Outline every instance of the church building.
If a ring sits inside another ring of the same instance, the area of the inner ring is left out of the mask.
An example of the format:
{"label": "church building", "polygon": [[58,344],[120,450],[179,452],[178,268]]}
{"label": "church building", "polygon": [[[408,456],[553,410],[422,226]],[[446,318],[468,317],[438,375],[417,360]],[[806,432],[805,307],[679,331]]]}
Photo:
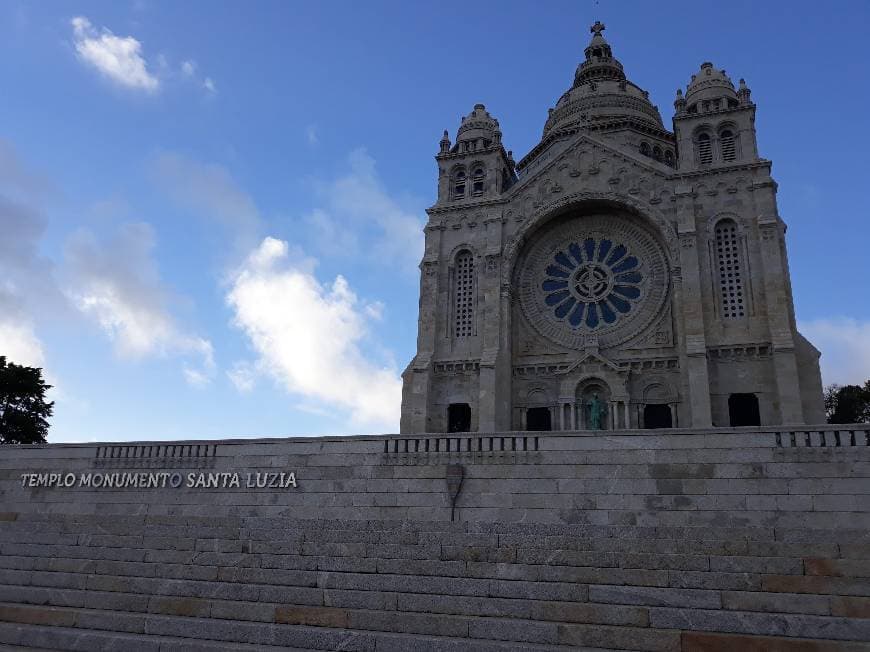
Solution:
{"label": "church building", "polygon": [[704,62],[683,93],[678,89],[670,130],[644,89],[630,82],[597,23],[570,87],[549,110],[540,142],[518,162],[504,146],[499,122],[480,103],[460,122],[454,143],[445,130],[438,155],[438,196],[428,213],[421,273],[417,353],[403,374],[401,433],[532,430],[604,430],[673,427],[697,428],[824,423],[819,353],[796,329],[783,220],[779,216],[770,161],[758,155],[754,103],[743,79],[736,88],[724,71]]}

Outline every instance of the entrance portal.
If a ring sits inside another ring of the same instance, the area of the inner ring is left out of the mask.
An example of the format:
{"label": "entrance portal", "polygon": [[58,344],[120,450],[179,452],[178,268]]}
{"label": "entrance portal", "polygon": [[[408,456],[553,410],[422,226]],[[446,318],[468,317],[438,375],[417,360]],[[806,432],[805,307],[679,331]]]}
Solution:
{"label": "entrance portal", "polygon": [[644,428],[648,429],[667,428],[673,427],[672,420],[672,416],[670,408],[667,404],[647,404],[644,408],[643,416],[644,422]]}
{"label": "entrance portal", "polygon": [[469,404],[465,403],[455,403],[448,406],[448,432],[469,432],[471,428],[471,409]]}
{"label": "entrance portal", "polygon": [[536,407],[527,409],[527,431],[548,431],[552,430],[551,416],[550,409],[546,407]]}
{"label": "entrance portal", "polygon": [[760,417],[758,400],[755,394],[747,393],[731,394],[728,401],[730,422],[731,427],[754,426],[760,426]]}

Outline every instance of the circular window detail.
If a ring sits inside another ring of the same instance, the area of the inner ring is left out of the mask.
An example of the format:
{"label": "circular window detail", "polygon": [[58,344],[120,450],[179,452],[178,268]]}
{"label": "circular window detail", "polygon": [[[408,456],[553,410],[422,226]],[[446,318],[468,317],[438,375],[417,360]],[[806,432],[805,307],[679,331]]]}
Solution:
{"label": "circular window detail", "polygon": [[527,244],[518,262],[517,275],[519,305],[529,324],[542,335],[555,342],[571,348],[584,348],[587,337],[594,336],[602,348],[618,345],[643,331],[662,310],[668,293],[669,281],[667,258],[653,231],[636,216],[617,214],[582,215],[555,220],[533,236]]}
{"label": "circular window detail", "polygon": [[571,242],[564,251],[558,251],[545,270],[545,277],[541,285],[546,305],[553,307],[553,315],[560,320],[564,320],[573,328],[584,326],[591,330],[616,323],[622,316],[630,313],[641,295],[641,286],[644,278],[639,259],[630,253],[626,246],[607,238],[598,239],[590,237],[580,242]]}

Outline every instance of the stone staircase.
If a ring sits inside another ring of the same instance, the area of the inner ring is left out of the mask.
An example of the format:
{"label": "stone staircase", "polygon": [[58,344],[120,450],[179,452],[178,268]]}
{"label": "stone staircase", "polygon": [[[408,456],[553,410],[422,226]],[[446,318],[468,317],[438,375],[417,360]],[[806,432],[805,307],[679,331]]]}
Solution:
{"label": "stone staircase", "polygon": [[497,650],[792,651],[870,650],[870,532],[859,530],[568,525],[508,523],[311,520],[260,517],[72,516],[7,513],[0,516],[0,649],[126,650]]}

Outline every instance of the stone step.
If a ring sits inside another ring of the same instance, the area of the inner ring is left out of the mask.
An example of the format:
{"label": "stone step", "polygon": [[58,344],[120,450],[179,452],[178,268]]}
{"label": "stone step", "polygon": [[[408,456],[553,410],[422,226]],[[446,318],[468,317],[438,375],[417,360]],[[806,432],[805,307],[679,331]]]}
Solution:
{"label": "stone step", "polygon": [[[390,574],[327,572],[282,575],[278,586],[270,583],[209,581],[175,578],[114,575],[104,568],[77,560],[0,557],[0,565],[8,567],[0,573],[0,580],[11,586],[47,587],[101,591],[121,591],[132,590],[149,595],[167,595],[256,601],[271,596],[286,596],[293,590],[294,599],[305,604],[324,604],[323,591],[329,590],[404,592],[411,583],[414,593],[486,598],[523,598],[533,600],[689,607],[738,609],[748,611],[788,612],[863,617],[870,617],[870,598],[842,596],[829,597],[830,591],[819,591],[820,595],[756,590],[719,590],[629,585],[583,584],[476,578],[449,578]],[[847,592],[863,585],[859,580],[839,580],[837,585],[822,584],[820,588]]]}
{"label": "stone step", "polygon": [[[198,613],[159,615],[76,608],[0,604],[0,620],[19,623],[158,634],[268,644],[275,642],[274,624],[310,627],[339,628],[344,631],[366,631],[408,633],[536,644],[577,645],[624,648],[630,646],[640,650],[679,650],[679,630],[801,638],[824,636],[824,640],[870,641],[870,619],[855,619],[676,608],[652,608],[629,615],[627,626],[563,620],[567,616],[577,616],[576,612],[561,611],[559,622],[466,615],[458,612],[479,611],[479,604],[441,604],[431,599],[424,605],[425,613],[290,605],[269,605],[274,619],[257,623],[217,618],[205,619]],[[590,610],[601,605],[582,605],[584,619],[589,619]],[[644,614],[645,621],[635,621],[636,614]],[[179,618],[189,622],[183,627],[178,623]],[[236,613],[245,614],[244,607]]]}
{"label": "stone step", "polygon": [[369,520],[353,521],[336,519],[326,520],[302,519],[282,517],[248,517],[240,518],[165,516],[128,516],[21,514],[4,522],[3,526],[15,523],[27,523],[55,531],[60,530],[93,532],[93,526],[99,526],[107,533],[143,533],[142,528],[175,528],[174,536],[183,535],[183,528],[193,528],[199,533],[222,529],[233,531],[234,535],[240,531],[275,530],[291,535],[330,530],[364,533],[392,532],[407,533],[419,532],[438,536],[451,533],[460,534],[498,534],[528,536],[568,536],[574,538],[707,540],[741,539],[759,541],[790,540],[797,537],[799,541],[824,543],[832,540],[832,535],[841,537],[844,542],[870,541],[870,537],[865,530],[844,528],[815,530],[801,528],[686,526],[657,526],[525,523],[418,521],[387,521]]}
{"label": "stone step", "polygon": [[[17,652],[43,652],[50,650],[93,652],[133,651],[138,652],[209,652],[256,651],[309,652],[313,650],[332,649],[389,652],[465,652],[470,648],[467,639],[363,632],[351,632],[342,648],[330,646],[334,638],[327,638],[324,647],[292,647],[236,642],[231,643],[167,636],[78,629],[68,627],[7,623],[0,623],[0,651],[13,650]],[[514,644],[481,641],[473,642],[475,652],[511,652],[517,650]],[[565,648],[561,646],[524,646],[523,649],[533,652],[564,652]],[[574,648],[578,652],[610,652],[601,648]],[[44,647],[23,646],[35,642]]]}
{"label": "stone step", "polygon": [[757,527],[599,525],[579,524],[515,523],[420,521],[360,521],[254,517],[227,520],[204,517],[99,516],[22,514],[5,520],[0,519],[3,528],[24,525],[45,531],[89,532],[99,528],[107,533],[126,534],[142,534],[145,527],[158,532],[172,529],[177,537],[192,527],[196,532],[212,534],[228,533],[234,536],[243,531],[278,531],[296,535],[327,530],[351,532],[361,536],[386,532],[397,533],[425,533],[440,536],[452,534],[498,534],[522,536],[569,536],[573,538],[708,540],[739,539],[761,541],[787,541],[797,537],[802,541],[827,542],[834,535],[851,542],[870,541],[870,537],[865,530],[854,528],[818,529]]}
{"label": "stone step", "polygon": [[[320,591],[319,602],[299,601],[293,593],[265,596],[256,602],[211,599],[69,589],[33,587],[0,586],[0,600],[5,602],[14,599],[17,604],[43,605],[154,614],[231,619],[243,621],[273,622],[288,609],[312,609],[331,610],[337,617],[346,618],[342,610],[361,610],[394,613],[398,618],[402,614],[443,614],[447,616],[487,617],[536,621],[645,627],[649,625],[649,612],[645,607],[573,602],[553,602],[534,600],[369,591],[331,590]],[[277,599],[284,598],[281,602],[268,601]]]}
{"label": "stone step", "polygon": [[[15,650],[19,652],[42,652],[46,650],[56,650],[89,652],[133,650],[137,652],[176,652],[181,649],[187,652],[255,652],[259,650],[266,652],[309,652],[315,648],[306,648],[203,641],[197,641],[187,638],[88,630],[67,627],[9,623],[0,623],[0,643],[0,650]],[[41,647],[31,647],[35,643]]]}
{"label": "stone step", "polygon": [[252,546],[249,552],[221,552],[105,546],[72,546],[60,544],[7,543],[0,545],[3,556],[84,559],[93,559],[126,563],[179,563],[203,566],[232,565],[236,566],[312,568],[314,559],[332,559],[334,564],[353,565],[354,560],[365,562],[363,566],[372,567],[380,560],[417,561],[445,569],[458,568],[467,563],[510,563],[534,565],[659,570],[688,570],[722,572],[864,576],[870,573],[870,560],[790,557],[691,555],[655,553],[588,551],[532,548],[526,549],[405,546],[386,544],[322,544],[303,549],[302,554],[278,545]]}
{"label": "stone step", "polygon": [[608,624],[625,624],[644,626],[647,611],[626,606],[703,608],[707,610],[784,613],[863,618],[870,616],[870,599],[756,592],[726,592],[590,585],[574,600],[557,601],[524,597],[505,598],[497,594],[503,587],[479,586],[480,595],[454,595],[447,592],[443,582],[433,587],[434,591],[408,593],[406,589],[419,585],[415,578],[392,577],[386,587],[378,585],[378,576],[356,576],[351,583],[341,582],[341,574],[324,576],[317,587],[252,585],[212,582],[180,581],[169,583],[162,579],[88,575],[71,573],[19,573],[16,584],[0,585],[0,601],[14,601],[32,604],[44,604],[192,615],[249,618],[255,620],[268,620],[280,604],[397,610],[574,622],[581,617]]}
{"label": "stone step", "polygon": [[[574,600],[563,594],[554,600],[533,586],[506,586],[507,582],[479,584],[475,595],[454,594],[443,581],[430,586],[398,576],[351,576],[349,583],[339,574],[328,574],[318,580],[319,587],[280,587],[183,580],[170,582],[150,578],[100,577],[58,573],[53,575],[22,576],[29,584],[0,584],[0,601],[151,612],[159,608],[188,610],[176,615],[194,615],[189,611],[228,614],[244,619],[234,610],[234,605],[254,620],[268,619],[278,604],[291,603],[298,605],[371,608],[379,604],[385,609],[455,613],[448,610],[463,607],[463,614],[553,620],[552,614],[587,612],[592,615],[607,605],[617,605],[607,617],[617,619],[642,619],[641,612],[622,609],[627,605],[646,607],[680,607],[713,610],[804,614],[853,618],[870,618],[870,599],[838,596],[726,591],[706,591],[596,585],[563,587],[574,591]],[[639,624],[635,621],[610,624]]]}
{"label": "stone step", "polygon": [[0,603],[0,622],[19,624],[153,635],[213,641],[285,646],[320,649],[363,650],[515,650],[521,643],[523,650],[545,651],[570,649],[588,652],[597,648],[629,650],[643,652],[677,652],[680,648],[680,633],[676,631],[634,627],[548,623],[520,620],[310,607],[286,606],[275,613],[275,623],[244,622],[236,620],[134,613],[66,607],[38,606]]}
{"label": "stone step", "polygon": [[[23,554],[31,550],[4,550],[0,560],[0,566],[15,566],[3,570],[0,576],[8,578],[19,572],[49,571],[173,579],[216,580],[231,582],[316,586],[319,572],[339,573],[344,572],[356,573],[493,580],[514,580],[530,582],[623,585],[673,588],[832,594],[858,596],[870,596],[870,581],[846,574],[852,567],[826,564],[832,560],[816,560],[805,568],[816,574],[808,575],[754,572],[746,570],[734,572],[703,570],[625,568],[491,562],[390,559],[365,559],[283,555],[259,556],[259,566],[245,566],[256,561],[248,556],[204,553],[199,563],[180,563],[177,558],[162,559],[150,557],[151,561],[122,561],[51,556],[57,552],[41,551],[38,556]],[[858,566],[857,571],[861,574],[863,566]]]}
{"label": "stone step", "polygon": [[358,556],[370,550],[386,550],[385,546],[408,558],[432,558],[476,554],[481,560],[515,556],[519,550],[564,550],[621,554],[678,554],[694,556],[736,556],[854,558],[870,558],[870,544],[843,542],[763,542],[741,539],[719,540],[696,540],[585,538],[580,539],[565,535],[532,536],[528,535],[401,532],[397,534],[382,532],[360,532],[337,530],[291,533],[273,529],[248,531],[232,536],[211,536],[227,532],[197,532],[198,536],[180,536],[172,532],[152,528],[145,534],[126,534],[106,533],[92,526],[89,532],[77,533],[32,529],[25,524],[12,524],[17,527],[0,527],[0,549],[8,544],[29,543],[36,545],[54,545],[148,549],[180,549],[223,552],[271,552],[295,554],[315,554],[324,549],[340,551],[334,554]]}
{"label": "stone step", "polygon": [[718,540],[741,539],[756,541],[773,541],[815,543],[870,543],[870,532],[865,528],[849,527],[848,520],[842,524],[838,522],[834,528],[808,529],[806,519],[790,527],[740,526],[723,527],[712,523],[708,525],[660,525],[656,526],[526,523],[500,523],[465,521],[451,523],[442,521],[325,520],[278,517],[221,517],[25,514],[4,514],[3,523],[29,523],[52,527],[77,528],[81,525],[102,527],[107,532],[125,532],[129,528],[148,526],[175,529],[175,535],[205,533],[217,534],[221,530],[232,531],[234,537],[240,530],[277,530],[290,535],[326,529],[345,530],[357,532],[392,532],[520,534],[536,536],[549,535],[566,535],[577,538],[584,537],[626,539]]}

